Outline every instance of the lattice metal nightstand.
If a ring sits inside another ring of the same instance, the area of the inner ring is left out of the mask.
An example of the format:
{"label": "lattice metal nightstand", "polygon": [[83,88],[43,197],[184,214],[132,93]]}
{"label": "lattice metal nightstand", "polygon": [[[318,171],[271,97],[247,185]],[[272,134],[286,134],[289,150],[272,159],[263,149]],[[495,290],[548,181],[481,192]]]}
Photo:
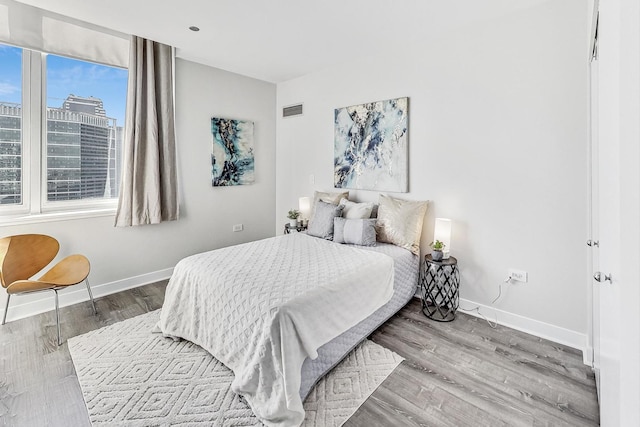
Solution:
{"label": "lattice metal nightstand", "polygon": [[423,300],[422,305],[422,311],[429,318],[437,321],[446,322],[454,320],[456,311],[459,305],[459,271],[457,267],[457,259],[453,257],[439,261],[433,261],[431,255],[426,255],[424,261],[420,279],[421,283],[421,292]]}
{"label": "lattice metal nightstand", "polygon": [[307,230],[307,225],[303,225],[291,226],[290,223],[285,223],[284,230],[284,234],[290,234],[292,230],[299,232]]}

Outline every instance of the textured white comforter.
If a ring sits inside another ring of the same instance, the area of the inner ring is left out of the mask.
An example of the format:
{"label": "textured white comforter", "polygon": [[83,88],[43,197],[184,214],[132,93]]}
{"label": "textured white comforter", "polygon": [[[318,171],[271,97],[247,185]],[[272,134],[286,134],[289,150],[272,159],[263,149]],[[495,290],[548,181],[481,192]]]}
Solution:
{"label": "textured white comforter", "polygon": [[316,358],[318,348],[358,323],[389,301],[393,293],[393,259],[387,255],[346,246],[297,233],[221,249],[188,257],[177,264],[167,289],[159,326],[165,335],[183,338],[198,344],[235,372],[232,390],[244,397],[258,418],[268,426],[297,426],[304,420],[304,412],[299,393],[302,365],[306,357]]}

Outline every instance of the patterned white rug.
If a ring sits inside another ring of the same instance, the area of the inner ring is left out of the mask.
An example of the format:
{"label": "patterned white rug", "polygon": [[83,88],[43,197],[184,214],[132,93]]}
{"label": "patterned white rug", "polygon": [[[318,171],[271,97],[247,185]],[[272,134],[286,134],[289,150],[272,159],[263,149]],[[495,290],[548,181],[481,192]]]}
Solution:
{"label": "patterned white rug", "polygon": [[[233,373],[203,349],[187,341],[176,342],[150,332],[160,317],[157,310],[68,340],[69,348],[81,387],[92,425],[143,426],[193,425],[220,426],[261,426],[245,402],[230,390]],[[304,426],[332,427],[342,425],[373,392],[404,358],[366,339],[314,387],[304,403],[306,414]]]}

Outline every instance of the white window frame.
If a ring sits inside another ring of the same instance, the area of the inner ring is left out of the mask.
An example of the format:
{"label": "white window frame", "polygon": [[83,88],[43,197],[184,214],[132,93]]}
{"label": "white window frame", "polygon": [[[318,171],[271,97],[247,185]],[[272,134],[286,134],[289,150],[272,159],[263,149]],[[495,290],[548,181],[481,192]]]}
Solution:
{"label": "white window frame", "polygon": [[[22,116],[21,120],[22,152],[22,204],[0,206],[0,226],[102,216],[114,216],[117,208],[118,198],[108,199],[86,199],[66,201],[47,201],[47,124],[47,107],[46,103],[47,85],[47,53],[22,47]],[[66,57],[86,62],[99,64],[98,62],[66,56]],[[100,64],[116,68],[120,68],[107,64]]]}
{"label": "white window frame", "polygon": [[33,192],[31,188],[31,179],[33,167],[31,144],[32,130],[28,124],[31,120],[31,107],[32,97],[30,80],[32,51],[20,47],[22,51],[21,96],[21,155],[22,159],[21,166],[21,197],[22,203],[18,204],[4,205],[0,205],[0,217],[3,219],[8,216],[14,217],[29,214],[33,205],[31,198]]}

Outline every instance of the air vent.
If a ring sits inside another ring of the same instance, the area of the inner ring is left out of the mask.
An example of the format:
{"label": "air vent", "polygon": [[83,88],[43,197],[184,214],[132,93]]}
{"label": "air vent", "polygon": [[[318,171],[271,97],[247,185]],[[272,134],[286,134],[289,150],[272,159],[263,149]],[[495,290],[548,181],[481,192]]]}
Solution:
{"label": "air vent", "polygon": [[298,104],[296,105],[288,106],[283,108],[283,116],[284,118],[289,117],[301,115],[303,114],[303,104]]}

